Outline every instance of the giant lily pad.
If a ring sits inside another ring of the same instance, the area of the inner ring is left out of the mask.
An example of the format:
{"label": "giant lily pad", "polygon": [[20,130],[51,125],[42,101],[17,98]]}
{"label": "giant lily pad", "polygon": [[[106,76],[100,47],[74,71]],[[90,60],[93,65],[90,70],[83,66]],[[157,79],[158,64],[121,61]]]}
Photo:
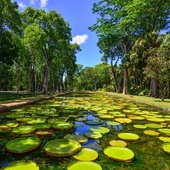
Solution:
{"label": "giant lily pad", "polygon": [[98,139],[102,137],[102,136],[100,132],[94,132],[90,131],[83,134],[89,138],[96,139]]}
{"label": "giant lily pad", "polygon": [[159,136],[159,132],[157,132],[153,130],[145,130],[144,133],[148,135],[155,136]]}
{"label": "giant lily pad", "polygon": [[46,119],[44,118],[38,118],[34,119],[26,122],[29,124],[34,124],[41,123],[45,123],[46,121]]}
{"label": "giant lily pad", "polygon": [[110,132],[110,129],[109,129],[105,127],[98,127],[94,128],[90,128],[90,131],[95,132],[100,132],[102,134]]}
{"label": "giant lily pad", "polygon": [[56,123],[52,124],[52,127],[57,130],[68,130],[72,128],[73,127],[73,123],[69,122],[59,122],[61,123]]}
{"label": "giant lily pad", "polygon": [[121,140],[112,140],[108,143],[112,146],[120,147],[124,147],[127,146],[127,143]]}
{"label": "giant lily pad", "polygon": [[83,148],[80,152],[73,156],[74,159],[81,161],[93,161],[97,159],[98,155],[98,153],[94,150],[90,148]]}
{"label": "giant lily pad", "polygon": [[139,139],[139,136],[137,134],[133,133],[120,133],[119,132],[118,137],[124,140],[133,141],[135,141]]}
{"label": "giant lily pad", "polygon": [[107,123],[107,125],[114,126],[120,125],[120,123],[118,122],[113,121],[109,121],[105,123]]}
{"label": "giant lily pad", "polygon": [[170,134],[170,129],[168,128],[161,128],[163,129],[158,129],[158,131],[159,131],[166,134]]}
{"label": "giant lily pad", "polygon": [[144,125],[136,124],[132,126],[139,129],[144,129],[148,128]]}
{"label": "giant lily pad", "polygon": [[89,125],[99,125],[103,124],[103,121],[99,119],[94,119],[96,120],[86,120],[85,123]]}
{"label": "giant lily pad", "polygon": [[36,128],[30,125],[21,125],[15,128],[13,128],[12,132],[18,134],[28,134],[33,132],[37,129]]}
{"label": "giant lily pad", "polygon": [[19,161],[16,161],[11,163],[2,169],[3,170],[39,170],[39,168],[36,164],[36,163],[30,160],[23,160]]}
{"label": "giant lily pad", "polygon": [[80,135],[73,134],[71,135],[72,134],[68,134],[63,138],[67,139],[71,139],[76,141],[80,143],[84,143],[88,141],[88,138],[83,135],[78,134]]}
{"label": "giant lily pad", "polygon": [[167,143],[163,144],[162,149],[163,147],[163,149],[166,153],[170,154],[170,143]]}
{"label": "giant lily pad", "polygon": [[149,123],[144,125],[146,126],[146,127],[158,129],[158,128],[162,128],[163,126],[160,124],[153,123]]}
{"label": "giant lily pad", "polygon": [[51,127],[51,125],[47,123],[40,123],[38,124],[34,124],[34,126],[37,130],[41,130],[50,129]]}
{"label": "giant lily pad", "polygon": [[9,152],[16,153],[25,153],[35,149],[39,147],[41,142],[38,138],[34,137],[29,137],[31,138],[17,138],[10,141],[6,144],[6,148]]}
{"label": "giant lily pad", "polygon": [[87,161],[80,161],[78,162],[77,162],[68,167],[67,170],[81,170],[79,169],[84,170],[102,170],[102,168],[98,163]]}
{"label": "giant lily pad", "polygon": [[53,132],[51,131],[43,131],[45,130],[41,131],[43,130],[39,130],[34,133],[38,136],[48,136],[53,135]]}
{"label": "giant lily pad", "polygon": [[133,121],[131,119],[127,118],[115,118],[115,122],[116,121],[120,123],[131,123]]}
{"label": "giant lily pad", "polygon": [[54,140],[47,142],[45,146],[44,147],[44,151],[45,151],[47,155],[58,157],[65,157],[70,156],[74,154],[80,150],[81,150],[81,146],[77,141],[69,139],[56,139],[58,140]]}
{"label": "giant lily pad", "polygon": [[134,157],[134,155],[133,151],[128,148],[124,147],[119,147],[109,146],[111,147],[106,147],[108,148],[104,149],[104,154],[110,158],[117,161],[122,161],[127,162],[131,161]]}
{"label": "giant lily pad", "polygon": [[160,136],[159,139],[164,142],[169,142],[170,144],[170,137],[166,137]]}

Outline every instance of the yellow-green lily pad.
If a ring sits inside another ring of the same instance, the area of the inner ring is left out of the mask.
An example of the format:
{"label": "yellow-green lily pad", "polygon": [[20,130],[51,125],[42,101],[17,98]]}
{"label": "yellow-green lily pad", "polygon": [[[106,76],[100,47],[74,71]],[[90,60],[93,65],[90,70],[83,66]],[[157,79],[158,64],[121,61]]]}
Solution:
{"label": "yellow-green lily pad", "polygon": [[164,142],[169,142],[170,144],[170,137],[166,137],[160,136],[159,139]]}
{"label": "yellow-green lily pad", "polygon": [[128,148],[124,147],[119,147],[109,146],[111,147],[106,147],[108,148],[104,149],[104,154],[110,158],[117,161],[129,162],[134,158],[134,154],[133,151]]}
{"label": "yellow-green lily pad", "polygon": [[83,134],[89,138],[96,139],[98,139],[102,137],[102,134],[99,132],[94,132],[90,131]]}
{"label": "yellow-green lily pad", "polygon": [[131,119],[127,118],[115,118],[115,122],[116,121],[120,123],[131,123],[133,121]]}
{"label": "yellow-green lily pad", "polygon": [[163,129],[158,129],[158,131],[159,131],[166,134],[170,134],[170,129],[168,128],[161,128]]}
{"label": "yellow-green lily pad", "polygon": [[159,132],[157,132],[153,130],[145,130],[144,133],[148,135],[155,136],[159,136]]}
{"label": "yellow-green lily pad", "polygon": [[105,127],[96,127],[94,128],[90,128],[90,131],[95,132],[101,132],[99,133],[104,134],[110,132],[110,129],[109,129]]}
{"label": "yellow-green lily pad", "polygon": [[163,149],[166,153],[170,154],[170,143],[167,143],[163,144],[162,149],[163,147]]}
{"label": "yellow-green lily pad", "polygon": [[67,139],[71,139],[76,141],[80,143],[84,143],[88,141],[88,138],[83,135],[79,134],[79,135],[74,134],[70,135],[72,134],[68,134],[63,138]]}
{"label": "yellow-green lily pad", "polygon": [[28,134],[33,132],[37,129],[33,126],[29,125],[21,125],[15,128],[13,128],[12,132],[18,134]]}
{"label": "yellow-green lily pad", "polygon": [[65,157],[70,156],[81,150],[81,146],[77,141],[69,139],[56,139],[58,140],[53,140],[46,143],[44,147],[44,151],[45,151],[47,155],[58,157]]}
{"label": "yellow-green lily pad", "polygon": [[34,126],[37,130],[41,130],[50,129],[51,127],[51,125],[47,123],[40,123],[38,124],[34,124]]}
{"label": "yellow-green lily pad", "polygon": [[17,138],[10,141],[6,144],[6,148],[9,152],[16,153],[25,153],[35,149],[39,147],[41,142],[39,139],[39,138],[34,137],[31,137],[27,138]]}
{"label": "yellow-green lily pad", "polygon": [[108,143],[112,146],[119,147],[123,147],[127,146],[127,143],[121,140],[112,140]]}
{"label": "yellow-green lily pad", "polygon": [[158,129],[158,128],[162,128],[163,126],[160,124],[153,123],[149,123],[144,125],[146,126],[146,127]]}
{"label": "yellow-green lily pad", "polygon": [[101,165],[95,162],[87,161],[79,161],[77,162],[76,162],[67,168],[67,170],[102,170],[102,167],[100,166]]}
{"label": "yellow-green lily pad", "polygon": [[3,170],[39,170],[39,169],[38,165],[34,162],[30,160],[19,160],[21,161],[16,161],[11,163],[2,169]]}
{"label": "yellow-green lily pad", "polygon": [[132,126],[138,129],[144,129],[148,128],[144,125],[139,124],[136,124]]}
{"label": "yellow-green lily pad", "polygon": [[61,123],[56,123],[52,124],[52,128],[54,128],[56,130],[68,130],[72,128],[73,127],[73,123],[69,122],[59,122]]}
{"label": "yellow-green lily pad", "polygon": [[98,155],[97,151],[94,150],[90,148],[82,148],[82,150],[80,152],[73,156],[74,159],[81,161],[93,161],[97,159]]}
{"label": "yellow-green lily pad", "polygon": [[133,141],[135,141],[139,139],[139,136],[137,134],[133,133],[120,133],[119,132],[118,137],[124,140]]}

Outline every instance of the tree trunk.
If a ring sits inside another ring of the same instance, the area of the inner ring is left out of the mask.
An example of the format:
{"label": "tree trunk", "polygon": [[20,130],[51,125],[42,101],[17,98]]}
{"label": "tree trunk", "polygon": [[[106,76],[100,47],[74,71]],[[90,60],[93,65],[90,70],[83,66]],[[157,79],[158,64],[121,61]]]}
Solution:
{"label": "tree trunk", "polygon": [[157,82],[156,78],[151,78],[150,89],[150,96],[153,97],[157,97]]}
{"label": "tree trunk", "polygon": [[44,95],[48,94],[48,82],[49,70],[49,66],[47,65],[45,65],[44,72],[43,86],[43,90],[42,88],[43,94],[46,94]]}
{"label": "tree trunk", "polygon": [[124,73],[123,78],[124,76],[123,85],[123,94],[130,94],[129,89],[129,83],[128,70],[126,67],[124,67],[123,72]]}

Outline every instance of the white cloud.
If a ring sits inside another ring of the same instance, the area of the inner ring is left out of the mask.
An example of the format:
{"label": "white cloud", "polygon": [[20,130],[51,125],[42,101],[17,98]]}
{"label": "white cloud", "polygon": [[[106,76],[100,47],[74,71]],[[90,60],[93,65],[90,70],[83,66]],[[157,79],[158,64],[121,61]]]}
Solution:
{"label": "white cloud", "polygon": [[30,5],[35,5],[35,0],[30,0]]}
{"label": "white cloud", "polygon": [[84,34],[82,35],[76,35],[76,36],[72,38],[71,44],[73,44],[77,43],[79,45],[85,43],[88,38],[89,38],[88,35]]}
{"label": "white cloud", "polygon": [[42,8],[46,7],[48,0],[40,0],[40,7]]}
{"label": "white cloud", "polygon": [[18,6],[23,9],[26,8],[26,5],[21,2],[18,2]]}

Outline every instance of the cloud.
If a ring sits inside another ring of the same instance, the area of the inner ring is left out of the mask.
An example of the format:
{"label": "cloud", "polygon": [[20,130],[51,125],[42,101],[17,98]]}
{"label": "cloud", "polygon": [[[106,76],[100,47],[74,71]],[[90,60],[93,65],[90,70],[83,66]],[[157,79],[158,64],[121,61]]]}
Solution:
{"label": "cloud", "polygon": [[48,0],[40,0],[40,7],[42,8],[46,7]]}
{"label": "cloud", "polygon": [[18,2],[18,6],[22,9],[26,8],[26,5],[21,2]]}
{"label": "cloud", "polygon": [[30,0],[30,5],[35,5],[35,0]]}
{"label": "cloud", "polygon": [[88,38],[89,38],[88,35],[84,34],[82,35],[76,35],[76,36],[72,38],[71,44],[73,44],[77,43],[79,45],[85,43]]}

